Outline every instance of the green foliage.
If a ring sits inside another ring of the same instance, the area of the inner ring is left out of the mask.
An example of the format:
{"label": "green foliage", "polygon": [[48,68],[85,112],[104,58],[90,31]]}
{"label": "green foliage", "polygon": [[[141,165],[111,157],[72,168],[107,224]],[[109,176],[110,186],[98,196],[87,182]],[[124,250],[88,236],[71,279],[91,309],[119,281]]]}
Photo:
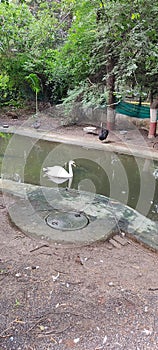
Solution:
{"label": "green foliage", "polygon": [[[117,87],[123,89],[127,86],[141,94],[142,90],[147,92],[154,86],[156,92],[158,88],[157,79],[157,75],[156,71],[158,62],[156,58],[157,54],[157,44],[158,40],[157,27],[157,19],[158,9],[156,5],[156,1],[152,2],[140,0],[141,1],[134,1],[134,6],[129,5],[128,3],[129,13],[131,12],[131,20],[128,21],[128,27],[126,28],[126,32],[122,33],[122,41],[119,47],[118,58],[117,64],[115,66],[114,71],[116,78]],[[147,78],[149,74],[151,79]],[[152,66],[154,68],[152,71]]]}
{"label": "green foliage", "polygon": [[54,11],[58,7],[47,3],[43,3],[39,6],[37,8],[35,13],[32,12],[32,8],[24,3],[20,4],[14,3],[13,2],[8,4],[0,3],[0,35],[1,39],[0,48],[0,70],[4,76],[6,74],[8,78],[7,85],[3,86],[3,90],[8,98],[12,95],[16,98],[23,97],[25,98],[30,95],[30,90],[28,90],[28,84],[26,84],[25,76],[31,74],[38,74],[46,84],[47,78],[44,71],[45,69],[45,54],[47,54],[47,49],[56,45],[57,38],[55,38],[57,19],[55,18]]}
{"label": "green foliage", "polygon": [[63,104],[65,108],[66,113],[71,111],[72,107],[75,102],[79,102],[83,104],[86,107],[91,107],[95,108],[99,107],[106,108],[107,92],[103,86],[98,84],[92,84],[89,79],[88,81],[81,82],[81,83],[72,90],[68,90],[68,95],[64,100]]}
{"label": "green foliage", "polygon": [[29,83],[33,91],[38,94],[39,93],[41,88],[40,85],[40,81],[37,75],[38,74],[30,73],[29,75],[24,78],[29,82]]}
{"label": "green foliage", "polygon": [[4,101],[5,101],[11,98],[19,98],[20,95],[22,95],[25,88],[23,85],[24,79],[24,73],[22,67],[27,55],[25,51],[25,43],[27,39],[27,31],[29,23],[31,19],[31,15],[29,10],[26,5],[17,5],[12,3],[8,4],[0,3],[0,35],[1,39],[0,52],[0,69],[2,73],[3,77],[7,75],[7,84],[3,85],[3,89]]}
{"label": "green foliage", "polygon": [[0,138],[2,138],[8,140],[12,138],[12,134],[0,132]]}
{"label": "green foliage", "polygon": [[5,71],[4,72],[3,71],[1,75],[0,73],[0,89],[1,93],[0,98],[0,105],[1,103],[1,102],[5,100],[7,97],[7,93],[9,80],[9,76],[7,75]]}
{"label": "green foliage", "polygon": [[18,307],[20,306],[20,302],[17,298],[15,301],[15,306]]}
{"label": "green foliage", "polygon": [[127,90],[141,94],[150,90],[157,92],[158,88],[158,26],[157,21],[158,11],[157,0],[133,0],[131,4],[128,0],[76,0],[44,1],[6,1],[0,2],[0,80],[1,98],[0,103],[8,103],[8,99],[19,100],[32,97],[31,88],[38,97],[48,99],[52,102],[59,103],[66,97],[65,105],[69,105],[74,101],[81,101],[85,104],[105,106],[108,101],[109,89],[113,90],[115,96],[125,95]]}
{"label": "green foliage", "polygon": [[[106,87],[108,78],[114,74],[115,78],[115,84],[117,91],[113,94],[116,96],[126,92],[128,84],[132,90],[142,91],[142,84],[148,88],[143,80],[145,76],[144,66],[149,48],[146,34],[150,32],[147,28],[148,18],[147,13],[142,15],[142,7],[147,9],[147,5],[142,1],[134,1],[133,5],[125,1],[92,1],[84,0],[80,2],[73,1],[73,20],[66,39],[60,50],[59,58],[60,66],[60,71],[58,71],[58,76],[66,77],[69,82],[67,86],[69,92],[65,102],[70,104],[70,100],[77,99],[76,94],[78,92],[80,97],[80,88],[84,86],[82,93],[82,101],[86,103],[90,99],[92,105],[95,101],[99,103],[99,97],[96,98],[96,90],[101,99],[100,103],[105,105],[105,97],[108,102],[108,91]],[[94,90],[84,83],[88,76],[92,82]],[[111,59],[114,63],[110,73],[107,67]],[[100,90],[101,85],[104,92],[106,89],[106,95],[103,91],[103,99]],[[143,69],[143,77],[140,76]],[[145,53],[145,60],[142,59]]]}
{"label": "green foliage", "polygon": [[28,81],[29,85],[30,83],[31,89],[35,92],[36,98],[35,102],[36,104],[36,115],[38,111],[38,103],[37,99],[38,93],[39,93],[41,89],[40,85],[40,81],[37,75],[38,74],[30,73],[29,75],[24,78]]}

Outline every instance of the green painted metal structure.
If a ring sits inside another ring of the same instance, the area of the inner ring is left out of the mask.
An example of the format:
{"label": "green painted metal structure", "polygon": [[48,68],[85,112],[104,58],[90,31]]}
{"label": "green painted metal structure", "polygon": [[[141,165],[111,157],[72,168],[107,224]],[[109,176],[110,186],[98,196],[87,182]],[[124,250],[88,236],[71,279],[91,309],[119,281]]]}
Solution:
{"label": "green painted metal structure", "polygon": [[131,103],[123,101],[120,101],[116,108],[116,113],[127,115],[127,116],[132,117],[143,119],[151,118],[150,117],[150,108],[151,107],[138,104]]}

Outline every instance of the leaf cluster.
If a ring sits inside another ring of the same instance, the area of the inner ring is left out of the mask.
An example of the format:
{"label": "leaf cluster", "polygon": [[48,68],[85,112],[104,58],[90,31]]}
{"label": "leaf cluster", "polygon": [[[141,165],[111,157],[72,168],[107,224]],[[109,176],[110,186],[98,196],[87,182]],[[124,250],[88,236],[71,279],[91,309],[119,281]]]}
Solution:
{"label": "leaf cluster", "polygon": [[[39,98],[48,99],[52,102],[59,103],[64,100],[69,105],[76,100],[86,104],[104,106],[108,103],[109,83],[112,78],[115,85],[114,96],[125,96],[129,90],[134,93],[143,94],[151,90],[157,93],[158,85],[158,24],[157,20],[158,12],[157,0],[133,0],[132,3],[126,0],[71,0],[49,1],[32,0],[28,1],[0,2],[0,76],[1,100],[6,100],[10,98],[30,98],[32,93],[30,87],[30,82],[32,81],[31,88],[38,94]],[[113,63],[109,70],[109,62]],[[40,80],[40,87],[37,85]]]}

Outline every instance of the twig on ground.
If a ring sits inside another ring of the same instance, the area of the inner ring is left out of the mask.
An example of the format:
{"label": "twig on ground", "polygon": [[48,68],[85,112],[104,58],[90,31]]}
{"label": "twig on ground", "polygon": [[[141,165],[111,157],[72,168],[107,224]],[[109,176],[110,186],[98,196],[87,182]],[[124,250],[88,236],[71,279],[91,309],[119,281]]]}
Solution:
{"label": "twig on ground", "polygon": [[52,256],[52,254],[50,253],[45,253],[43,252],[38,254],[43,255]]}
{"label": "twig on ground", "polygon": [[158,287],[154,288],[150,288],[147,290],[152,291],[157,291],[158,289]]}
{"label": "twig on ground", "polygon": [[44,333],[41,334],[45,335],[49,335],[53,333],[56,334],[60,334],[64,332],[72,326],[70,323],[68,326],[58,331],[53,329]]}
{"label": "twig on ground", "polygon": [[34,323],[34,325],[25,332],[28,333],[36,327],[39,323],[45,319],[46,319],[46,316],[42,316],[44,317],[41,317],[38,321]]}
{"label": "twig on ground", "polygon": [[40,249],[44,247],[51,247],[47,244],[43,244],[43,245],[35,247],[34,249],[30,250],[30,252],[33,252]]}
{"label": "twig on ground", "polygon": [[53,268],[53,270],[62,274],[68,274],[68,272],[61,271]]}
{"label": "twig on ground", "polygon": [[0,339],[7,338],[7,337],[11,337],[12,335],[13,334],[10,334],[6,335],[0,335]]}
{"label": "twig on ground", "polygon": [[10,323],[9,327],[8,327],[2,331],[1,335],[0,333],[0,338],[4,338],[12,336],[12,334],[6,335],[2,335],[9,330],[14,323],[18,323],[25,324],[25,322],[17,319],[16,319],[14,320]]}

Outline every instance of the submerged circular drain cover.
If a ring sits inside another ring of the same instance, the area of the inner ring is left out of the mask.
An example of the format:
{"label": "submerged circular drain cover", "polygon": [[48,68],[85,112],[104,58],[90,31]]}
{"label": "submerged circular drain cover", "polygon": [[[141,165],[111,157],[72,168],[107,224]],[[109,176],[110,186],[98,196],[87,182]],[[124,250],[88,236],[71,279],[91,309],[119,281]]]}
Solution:
{"label": "submerged circular drain cover", "polygon": [[64,230],[72,230],[81,229],[88,225],[89,221],[88,217],[83,213],[77,212],[62,212],[58,211],[60,212],[51,213],[45,218],[46,224],[55,229]]}

